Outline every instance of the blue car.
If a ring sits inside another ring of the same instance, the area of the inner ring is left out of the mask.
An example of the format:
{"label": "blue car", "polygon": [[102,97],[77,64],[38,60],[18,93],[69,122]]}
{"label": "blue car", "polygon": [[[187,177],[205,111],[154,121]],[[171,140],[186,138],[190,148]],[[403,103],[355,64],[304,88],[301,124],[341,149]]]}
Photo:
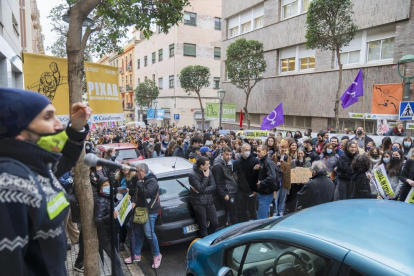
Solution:
{"label": "blue car", "polygon": [[395,201],[364,199],[366,200],[344,200],[321,205],[306,209],[284,217],[252,221],[235,225],[193,242],[188,249],[186,276],[229,276],[233,275],[248,276],[318,276],[327,275],[352,276],[373,275],[377,276],[406,275],[414,275],[414,205]]}

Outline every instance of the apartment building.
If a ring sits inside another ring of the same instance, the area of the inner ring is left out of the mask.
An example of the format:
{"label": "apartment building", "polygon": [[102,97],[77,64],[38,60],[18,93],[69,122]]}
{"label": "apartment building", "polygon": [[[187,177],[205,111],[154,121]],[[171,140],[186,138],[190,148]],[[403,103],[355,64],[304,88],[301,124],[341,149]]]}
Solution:
{"label": "apartment building", "polygon": [[[235,102],[239,111],[245,104],[244,93],[230,83],[226,76],[225,68],[226,50],[229,45],[240,38],[263,42],[267,67],[263,75],[264,79],[256,85],[251,95],[248,108],[251,113],[252,128],[259,128],[262,121],[279,103],[283,102],[285,117],[285,124],[279,128],[292,129],[300,129],[311,128],[315,131],[325,129],[330,125],[334,125],[334,104],[339,75],[335,54],[329,51],[310,50],[305,48],[306,20],[307,10],[312,0],[224,0],[223,4],[222,37],[223,41],[221,71],[222,87],[226,92],[225,102]],[[364,88],[365,98],[345,110],[340,107],[340,128],[354,129],[361,124],[361,120],[349,119],[349,112],[370,113],[373,85],[383,83],[401,83],[402,79],[398,76],[395,66],[396,62],[405,55],[414,53],[414,6],[411,0],[353,0],[355,22],[359,27],[359,31],[349,45],[341,49],[341,60],[344,65],[342,88],[343,92],[352,83],[360,68],[364,71]],[[376,121],[366,121],[368,133],[374,132]],[[224,124],[224,127],[235,128],[235,124]]]}
{"label": "apartment building", "polygon": [[0,86],[5,87],[23,88],[22,60],[20,55],[21,47],[20,39],[21,33],[19,25],[20,20],[19,9],[19,2],[14,0],[1,0],[0,3]]}
{"label": "apartment building", "polygon": [[[184,10],[184,19],[178,26],[173,26],[166,35],[157,27],[156,33],[149,39],[137,39],[134,50],[133,61],[133,88],[147,78],[155,81],[158,85],[160,92],[155,108],[165,110],[164,120],[161,125],[175,124],[179,126],[187,125],[194,125],[201,128],[202,124],[199,99],[196,94],[189,95],[180,87],[179,76],[182,69],[190,65],[200,65],[210,68],[211,78],[209,87],[201,89],[202,102],[204,106],[206,102],[217,102],[217,91],[220,86],[221,35],[221,0],[193,0]],[[205,121],[205,128],[218,126],[218,121]],[[174,115],[179,116],[179,120],[174,120]]]}
{"label": "apartment building", "polygon": [[44,42],[44,36],[42,33],[42,27],[40,23],[40,13],[37,4],[37,0],[19,0],[20,12],[20,29],[21,37],[20,35],[22,51],[23,52],[42,54],[45,54]]}
{"label": "apartment building", "polygon": [[130,39],[123,48],[123,53],[118,56],[119,68],[119,86],[121,97],[123,109],[125,114],[125,118],[130,121],[134,121],[135,117],[135,99],[133,82],[134,76],[133,63],[134,65],[134,50],[136,38],[134,37],[139,34],[138,30],[133,32],[134,38]]}

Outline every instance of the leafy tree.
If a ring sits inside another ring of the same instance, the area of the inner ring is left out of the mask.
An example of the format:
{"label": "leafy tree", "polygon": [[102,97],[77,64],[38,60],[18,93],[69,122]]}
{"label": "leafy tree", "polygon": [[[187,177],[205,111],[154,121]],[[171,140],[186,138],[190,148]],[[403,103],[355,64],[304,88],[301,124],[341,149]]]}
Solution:
{"label": "leafy tree", "polygon": [[182,69],[179,77],[181,86],[189,96],[193,92],[197,94],[199,101],[201,110],[202,118],[202,130],[204,130],[204,125],[205,117],[204,110],[201,98],[200,92],[203,87],[208,87],[210,83],[209,79],[210,77],[210,68],[198,65],[188,66]]}
{"label": "leafy tree", "polygon": [[250,116],[248,110],[248,104],[250,95],[254,87],[262,78],[261,74],[266,70],[266,61],[264,60],[263,45],[261,42],[254,40],[248,40],[244,39],[238,39],[227,47],[227,57],[226,64],[228,75],[228,77],[233,85],[244,91],[246,99],[244,109],[247,121],[247,128],[250,129]]}
{"label": "leafy tree", "polygon": [[140,83],[135,90],[135,99],[138,104],[141,108],[141,115],[142,113],[142,107],[147,106],[145,107],[150,107],[151,103],[158,97],[159,93],[159,89],[154,81],[147,79],[145,81]]}
{"label": "leafy tree", "polygon": [[[68,61],[68,80],[70,104],[82,102],[82,89],[83,67],[88,41],[93,53],[100,55],[120,49],[121,39],[125,37],[129,26],[133,26],[148,38],[153,34],[151,27],[156,23],[166,34],[172,25],[177,24],[183,17],[183,8],[189,4],[189,0],[132,0],[128,1],[122,0],[67,0],[66,8],[69,15],[69,23],[66,35],[66,50]],[[89,169],[82,163],[83,154],[79,159],[75,168],[75,184],[81,210],[81,215],[85,252],[85,275],[99,275],[98,260],[98,246],[96,230],[94,223],[93,212],[89,211],[93,209],[93,199],[91,187],[89,180]],[[96,23],[82,32],[82,25],[89,15]],[[60,17],[56,22],[62,25]]]}
{"label": "leafy tree", "polygon": [[353,12],[353,5],[351,0],[313,0],[310,5],[307,14],[306,25],[307,23],[306,42],[306,47],[310,49],[319,49],[332,51],[336,53],[339,69],[339,74],[338,89],[336,94],[334,111],[335,115],[335,127],[337,131],[339,128],[339,103],[341,91],[342,77],[342,71],[343,67],[340,56],[340,49],[345,46],[349,45],[350,41],[355,37],[358,27],[354,22],[352,18]]}

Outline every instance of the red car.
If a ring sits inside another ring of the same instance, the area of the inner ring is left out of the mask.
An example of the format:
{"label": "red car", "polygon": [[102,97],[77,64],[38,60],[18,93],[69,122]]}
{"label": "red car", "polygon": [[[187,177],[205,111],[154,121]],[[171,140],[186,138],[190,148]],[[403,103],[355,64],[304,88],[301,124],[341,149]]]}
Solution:
{"label": "red car", "polygon": [[114,148],[116,151],[116,156],[117,154],[116,161],[117,161],[121,163],[122,161],[126,160],[130,162],[141,160],[145,159],[144,158],[141,154],[137,148],[137,147],[130,143],[110,143],[112,144],[97,145],[96,147],[102,154],[104,157],[104,153],[110,148]]}

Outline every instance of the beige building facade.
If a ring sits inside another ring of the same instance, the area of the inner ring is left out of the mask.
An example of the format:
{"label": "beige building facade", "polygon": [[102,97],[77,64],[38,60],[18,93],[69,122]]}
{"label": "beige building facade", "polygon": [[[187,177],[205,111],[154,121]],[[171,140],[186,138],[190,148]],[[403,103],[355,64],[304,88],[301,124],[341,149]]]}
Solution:
{"label": "beige building facade", "polygon": [[[206,102],[217,102],[217,91],[220,85],[221,34],[221,0],[193,0],[184,10],[184,20],[177,26],[173,26],[166,35],[157,28],[156,33],[149,39],[137,39],[134,50],[133,61],[133,87],[137,87],[138,84],[148,78],[155,81],[158,85],[160,92],[156,108],[165,110],[165,116],[163,121],[158,121],[157,125],[170,125],[174,124],[179,126],[194,125],[201,128],[201,119],[200,104],[196,94],[189,95],[180,87],[179,76],[182,69],[190,65],[201,65],[209,68],[211,73],[210,86],[201,90],[202,102],[204,106]],[[218,121],[205,121],[205,128],[218,126]],[[179,115],[178,121],[173,119]]]}
{"label": "beige building facade", "polygon": [[[334,104],[339,75],[335,54],[329,51],[309,50],[305,48],[306,21],[307,9],[312,0],[223,0],[222,53],[221,73],[222,87],[226,92],[225,102],[234,102],[238,111],[245,105],[244,94],[226,79],[225,64],[226,48],[239,38],[263,42],[267,67],[262,81],[253,89],[248,106],[251,113],[252,128],[259,128],[262,121],[279,103],[283,103],[286,125],[278,127],[292,130],[310,128],[314,131],[325,129],[330,125],[334,125]],[[354,80],[359,70],[363,69],[365,99],[344,110],[340,106],[340,128],[355,129],[362,121],[349,118],[349,112],[370,113],[373,84],[402,83],[402,79],[398,76],[395,66],[397,61],[405,55],[414,54],[414,6],[412,0],[353,0],[355,22],[360,28],[350,45],[341,49],[341,59],[344,65],[342,88],[344,92]],[[367,132],[373,133],[377,122],[369,120],[366,124]],[[229,128],[238,128],[237,123],[223,125]]]}
{"label": "beige building facade", "polygon": [[42,27],[40,23],[40,13],[38,9],[36,0],[19,0],[20,8],[20,20],[21,42],[22,52],[34,53],[41,54],[45,54],[44,42],[44,36],[42,33]]}

